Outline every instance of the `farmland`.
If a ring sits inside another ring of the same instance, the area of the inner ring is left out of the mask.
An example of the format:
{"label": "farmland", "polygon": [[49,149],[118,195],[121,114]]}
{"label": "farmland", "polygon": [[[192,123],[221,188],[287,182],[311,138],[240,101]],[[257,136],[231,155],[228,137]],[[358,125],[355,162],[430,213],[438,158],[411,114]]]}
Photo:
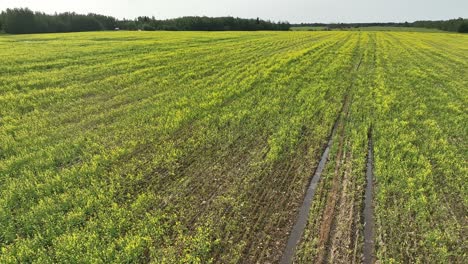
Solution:
{"label": "farmland", "polygon": [[328,28],[325,26],[293,26],[290,30],[297,31],[319,31],[332,30],[343,31],[341,30],[348,31],[385,31],[396,32],[394,31],[401,32],[426,32],[437,33],[437,32],[441,33],[444,31],[437,29],[430,28],[414,27],[405,27],[401,26],[397,27],[385,26],[374,26],[356,27],[332,28]]}
{"label": "farmland", "polygon": [[143,262],[164,263],[275,263],[280,260],[307,190],[326,146],[330,142],[330,151],[307,216],[307,223],[292,257],[296,263],[322,262],[345,263],[360,262],[364,253],[364,203],[369,146],[373,149],[373,203],[375,258],[383,263],[462,263],[467,261],[467,173],[468,35],[458,34],[400,32],[329,32],[110,32],[0,36],[0,262],[75,263]]}

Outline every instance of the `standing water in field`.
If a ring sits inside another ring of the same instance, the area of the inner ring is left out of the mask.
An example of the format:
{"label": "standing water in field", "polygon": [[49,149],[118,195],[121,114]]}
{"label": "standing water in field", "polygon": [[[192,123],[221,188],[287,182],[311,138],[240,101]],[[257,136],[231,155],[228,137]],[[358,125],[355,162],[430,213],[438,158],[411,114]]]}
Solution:
{"label": "standing water in field", "polygon": [[373,149],[372,132],[370,129],[369,133],[368,154],[367,160],[366,179],[367,183],[365,193],[364,223],[364,239],[363,260],[364,264],[369,264],[374,262],[374,228],[373,205]]}
{"label": "standing water in field", "polygon": [[[319,163],[308,188],[302,205],[300,209],[299,214],[291,232],[284,252],[280,262],[281,264],[285,264],[292,263],[295,253],[296,247],[301,239],[308,220],[310,210],[313,199],[319,182],[323,171],[326,165],[329,155],[330,149],[333,143],[333,138],[337,131],[340,118],[335,121],[329,140],[325,149],[322,155]],[[342,113],[348,100],[346,96],[345,101],[343,106]]]}

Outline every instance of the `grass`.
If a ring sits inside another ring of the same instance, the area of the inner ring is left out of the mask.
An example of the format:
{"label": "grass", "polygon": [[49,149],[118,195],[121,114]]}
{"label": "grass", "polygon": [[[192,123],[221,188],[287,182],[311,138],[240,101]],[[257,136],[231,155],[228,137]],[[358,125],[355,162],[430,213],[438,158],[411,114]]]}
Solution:
{"label": "grass", "polygon": [[467,200],[464,160],[466,156],[467,91],[468,37],[460,34],[430,34],[399,32],[106,32],[28,35],[5,35],[0,37],[0,198],[0,262],[56,262],[255,263],[278,262],[306,189],[336,120],[339,124],[328,163],[314,199],[305,235],[297,249],[296,260],[305,264],[318,259],[343,262],[360,261],[362,252],[362,210],[368,130],[373,127],[375,151],[375,205],[377,256],[381,262],[463,262],[467,248],[463,241]]}

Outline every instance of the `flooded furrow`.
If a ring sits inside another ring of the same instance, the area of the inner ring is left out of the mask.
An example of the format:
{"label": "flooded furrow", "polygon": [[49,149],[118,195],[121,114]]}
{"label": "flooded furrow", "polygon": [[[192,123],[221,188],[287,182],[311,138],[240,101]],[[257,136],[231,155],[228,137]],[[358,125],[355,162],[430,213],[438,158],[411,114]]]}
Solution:
{"label": "flooded furrow", "polygon": [[[296,248],[302,237],[308,221],[311,205],[319,182],[323,171],[327,163],[331,147],[333,143],[333,139],[336,134],[340,124],[340,122],[344,122],[343,117],[348,110],[350,103],[350,91],[354,82],[354,78],[345,94],[342,107],[336,120],[335,121],[325,149],[322,154],[321,158],[312,178],[306,193],[306,195],[301,206],[295,223],[289,236],[287,244],[280,261],[281,264],[290,264],[294,259]],[[354,70],[357,72],[361,65],[363,58],[362,55]]]}
{"label": "flooded furrow", "polygon": [[280,261],[281,264],[287,264],[292,263],[295,253],[296,247],[301,239],[308,221],[310,209],[315,193],[323,171],[327,163],[331,147],[333,143],[333,139],[337,133],[340,123],[343,122],[343,114],[348,111],[350,102],[349,95],[350,86],[347,91],[344,100],[342,108],[339,115],[335,121],[325,149],[322,154],[321,158],[312,178],[301,207],[296,221],[290,234],[288,240],[285,250]]}
{"label": "flooded furrow", "polygon": [[364,237],[363,260],[363,264],[370,264],[375,262],[374,250],[375,246],[374,241],[374,226],[373,199],[373,186],[374,182],[373,167],[373,148],[372,129],[370,129],[368,136],[368,149],[366,175],[366,180],[367,182],[365,191],[365,195],[364,220]]}
{"label": "flooded furrow", "polygon": [[287,264],[292,263],[293,258],[295,254],[295,249],[297,245],[302,237],[305,228],[307,223],[311,205],[318,184],[322,173],[325,167],[333,141],[333,136],[335,135],[338,125],[337,125],[339,121],[337,121],[334,126],[332,133],[325,149],[322,155],[318,166],[313,176],[310,184],[307,190],[305,198],[298,215],[297,220],[291,232],[284,252],[280,262],[282,264]]}

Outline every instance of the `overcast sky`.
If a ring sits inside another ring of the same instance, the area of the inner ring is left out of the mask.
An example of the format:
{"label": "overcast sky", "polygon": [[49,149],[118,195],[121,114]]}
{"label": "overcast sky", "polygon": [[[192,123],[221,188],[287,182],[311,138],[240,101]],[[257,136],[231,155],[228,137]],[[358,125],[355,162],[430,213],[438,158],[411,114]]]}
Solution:
{"label": "overcast sky", "polygon": [[0,0],[0,10],[15,7],[28,7],[35,11],[42,11],[48,13],[71,11],[79,13],[86,13],[90,12],[114,16],[120,18],[133,18],[144,15],[160,18],[170,18],[193,15],[220,16],[231,16],[249,18],[259,17],[263,19],[270,19],[276,21],[288,21],[292,23],[307,22],[399,22],[430,19],[428,20],[468,17],[468,0],[337,0]]}

